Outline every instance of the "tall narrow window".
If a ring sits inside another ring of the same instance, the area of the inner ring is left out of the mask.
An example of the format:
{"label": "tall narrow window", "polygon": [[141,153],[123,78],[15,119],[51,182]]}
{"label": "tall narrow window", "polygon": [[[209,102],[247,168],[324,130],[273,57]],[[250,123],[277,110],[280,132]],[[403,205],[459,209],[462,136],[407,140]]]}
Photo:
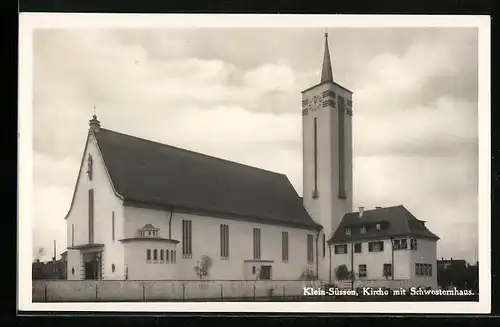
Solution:
{"label": "tall narrow window", "polygon": [[74,246],[74,224],[72,224],[71,227],[71,246]]}
{"label": "tall narrow window", "polygon": [[282,232],[282,260],[284,261],[288,261],[289,257],[289,253],[288,244],[289,246],[288,239],[288,232]]}
{"label": "tall narrow window", "polygon": [[153,259],[154,261],[158,260],[158,250],[156,249],[154,249],[153,254]]}
{"label": "tall narrow window", "polygon": [[339,188],[338,190],[339,194],[339,198],[346,199],[345,170],[345,117],[344,119],[345,113],[345,99],[339,96],[338,121],[338,140],[339,170]]}
{"label": "tall narrow window", "polygon": [[326,236],[327,235],[323,234],[322,239],[322,257],[325,258],[326,254]]}
{"label": "tall narrow window", "polygon": [[166,253],[166,261],[168,264],[169,260],[169,252],[171,251],[167,250],[165,251]]}
{"label": "tall narrow window", "polygon": [[191,220],[183,220],[182,223],[182,240],[183,246],[182,253],[183,257],[188,257],[188,258],[192,256],[192,225]]}
{"label": "tall narrow window", "polygon": [[314,117],[314,124],[313,129],[314,127],[313,133],[314,133],[313,137],[314,147],[313,149],[314,153],[313,152],[314,158],[314,181],[313,198],[317,198],[318,196],[318,181],[317,183],[318,177],[318,149],[317,124],[317,117]]}
{"label": "tall narrow window", "polygon": [[113,210],[112,215],[112,240],[115,241],[115,214]]}
{"label": "tall narrow window", "polygon": [[89,244],[92,244],[94,241],[94,190],[90,189],[88,194],[88,202],[89,200],[88,207],[88,215],[89,240]]}
{"label": "tall narrow window", "polygon": [[307,237],[307,261],[308,263],[312,263],[313,261],[313,235],[308,234]]}
{"label": "tall narrow window", "polygon": [[220,253],[221,257],[226,259],[229,258],[229,226],[225,224],[221,224],[220,227]]}
{"label": "tall narrow window", "polygon": [[88,167],[87,171],[89,179],[90,180],[92,180],[93,174],[93,159],[91,155],[89,153],[88,160]]}
{"label": "tall narrow window", "polygon": [[175,263],[176,259],[176,253],[173,249],[171,252],[172,263]]}
{"label": "tall narrow window", "polygon": [[162,248],[160,251],[160,261],[162,261],[163,263],[164,259],[164,251]]}
{"label": "tall narrow window", "polygon": [[258,259],[257,260],[261,258],[261,230],[258,228],[254,228],[253,231],[253,253],[254,259]]}
{"label": "tall narrow window", "polygon": [[149,249],[147,249],[146,254],[146,260],[149,261],[151,260],[151,250]]}

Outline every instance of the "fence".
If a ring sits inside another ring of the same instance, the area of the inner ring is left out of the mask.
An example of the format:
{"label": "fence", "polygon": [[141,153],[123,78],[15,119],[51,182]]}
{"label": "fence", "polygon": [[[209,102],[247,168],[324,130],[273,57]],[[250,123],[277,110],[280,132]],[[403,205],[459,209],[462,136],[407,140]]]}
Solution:
{"label": "fence", "polygon": [[261,298],[303,296],[304,287],[319,287],[321,282],[317,281],[240,281],[181,281],[177,280],[147,281],[119,281],[111,280],[89,281],[69,281],[53,280],[51,281],[33,281],[32,302],[92,302],[101,301],[105,302],[118,301],[131,301],[135,302],[144,301],[197,301],[210,300],[219,301],[239,299],[257,300]]}

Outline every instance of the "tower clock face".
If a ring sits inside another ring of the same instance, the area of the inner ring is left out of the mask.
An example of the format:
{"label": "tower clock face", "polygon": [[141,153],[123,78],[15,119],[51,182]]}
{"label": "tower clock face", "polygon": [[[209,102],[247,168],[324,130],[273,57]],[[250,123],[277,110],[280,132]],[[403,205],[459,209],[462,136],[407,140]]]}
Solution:
{"label": "tower clock face", "polygon": [[312,100],[311,103],[311,107],[312,111],[314,111],[318,110],[321,106],[322,105],[321,98],[319,95],[315,95]]}

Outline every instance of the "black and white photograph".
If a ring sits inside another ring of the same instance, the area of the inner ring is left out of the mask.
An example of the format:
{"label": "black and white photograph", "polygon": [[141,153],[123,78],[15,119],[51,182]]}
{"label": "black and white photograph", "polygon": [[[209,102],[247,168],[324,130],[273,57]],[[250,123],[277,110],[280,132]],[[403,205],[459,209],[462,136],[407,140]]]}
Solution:
{"label": "black and white photograph", "polygon": [[28,310],[181,311],[197,306],[198,311],[389,312],[489,312],[490,300],[490,149],[489,16],[426,17],[412,16],[246,15],[245,19],[229,15],[118,15],[22,14],[20,20],[19,197],[19,302]]}

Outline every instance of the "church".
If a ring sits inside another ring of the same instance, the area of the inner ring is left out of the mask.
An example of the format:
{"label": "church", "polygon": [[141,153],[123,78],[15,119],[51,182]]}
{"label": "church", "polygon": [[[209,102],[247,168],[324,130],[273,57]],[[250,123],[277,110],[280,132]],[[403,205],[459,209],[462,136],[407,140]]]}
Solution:
{"label": "church", "polygon": [[[386,262],[369,259],[370,263],[363,263],[363,259],[350,260],[349,249],[359,242],[384,239],[392,243],[393,236],[410,240],[421,238],[428,241],[425,271],[434,271],[436,262],[435,252],[437,237],[402,207],[376,209],[376,214],[366,213],[364,218],[352,218],[360,213],[352,213],[353,175],[352,130],[352,91],[338,84],[333,78],[327,34],[325,34],[324,58],[319,83],[302,91],[303,153],[303,197],[299,195],[285,175],[162,144],[104,128],[95,115],[91,120],[73,196],[67,216],[67,279],[72,280],[96,279],[113,280],[294,280],[313,277],[325,281],[337,279],[338,265],[346,265],[348,269],[362,277],[361,269],[374,270],[366,276],[374,278],[388,278],[381,267]],[[406,258],[403,279],[413,276],[411,266],[417,251]],[[357,234],[357,225],[367,233]],[[377,230],[378,223],[383,227],[378,235]]]}

